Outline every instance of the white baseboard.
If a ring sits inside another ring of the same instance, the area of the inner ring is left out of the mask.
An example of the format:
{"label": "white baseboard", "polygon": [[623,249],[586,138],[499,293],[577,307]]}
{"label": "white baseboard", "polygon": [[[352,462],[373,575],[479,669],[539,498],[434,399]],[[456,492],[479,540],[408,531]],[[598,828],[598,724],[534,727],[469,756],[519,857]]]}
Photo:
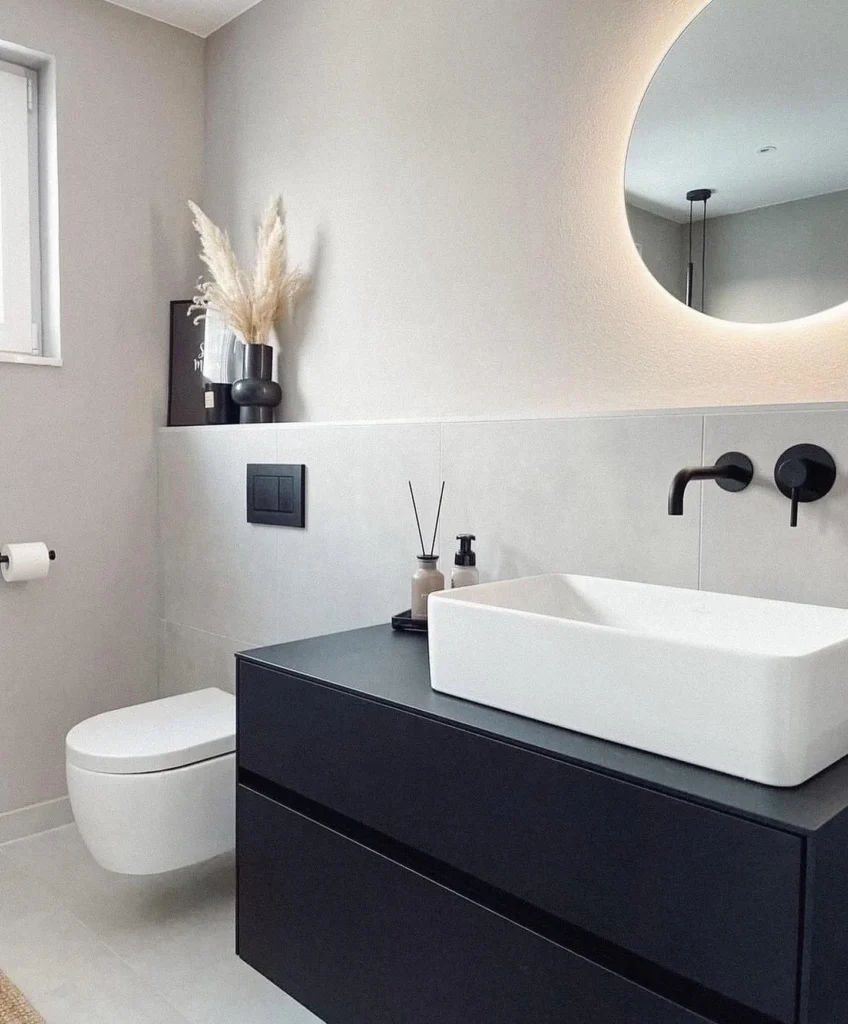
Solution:
{"label": "white baseboard", "polygon": [[0,814],[0,845],[68,824],[74,821],[68,796],[49,801]]}

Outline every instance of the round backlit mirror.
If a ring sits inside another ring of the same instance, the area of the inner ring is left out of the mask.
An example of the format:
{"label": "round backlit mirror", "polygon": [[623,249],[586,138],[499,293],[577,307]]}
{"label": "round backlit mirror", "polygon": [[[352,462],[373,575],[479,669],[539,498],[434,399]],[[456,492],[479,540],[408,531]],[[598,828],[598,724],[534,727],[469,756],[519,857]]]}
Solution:
{"label": "round backlit mirror", "polygon": [[648,269],[672,296],[709,316],[736,322],[774,323],[808,316],[848,301],[848,3],[844,0],[712,0],[676,41],[655,74],[638,112],[628,152],[625,185],[627,211],[633,238]]}

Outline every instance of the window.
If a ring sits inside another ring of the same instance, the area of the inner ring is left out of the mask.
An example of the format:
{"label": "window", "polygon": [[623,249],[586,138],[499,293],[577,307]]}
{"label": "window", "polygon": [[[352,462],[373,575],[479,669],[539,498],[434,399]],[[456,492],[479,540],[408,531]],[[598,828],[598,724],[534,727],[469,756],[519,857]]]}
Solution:
{"label": "window", "polygon": [[39,164],[39,76],[38,71],[0,60],[0,353],[42,357],[42,321]]}

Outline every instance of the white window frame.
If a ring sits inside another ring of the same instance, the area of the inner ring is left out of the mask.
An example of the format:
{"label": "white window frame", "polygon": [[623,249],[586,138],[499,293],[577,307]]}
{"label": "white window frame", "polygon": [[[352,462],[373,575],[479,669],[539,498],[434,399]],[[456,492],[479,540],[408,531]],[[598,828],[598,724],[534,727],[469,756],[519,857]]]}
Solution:
{"label": "white window frame", "polygon": [[0,60],[0,202],[0,350],[18,354],[41,356],[41,296],[38,149],[38,71]]}
{"label": "white window frame", "polygon": [[[23,240],[28,226],[29,253],[24,255],[24,265],[7,263],[5,280],[16,287],[28,286],[30,303],[14,302],[15,318],[10,314],[6,338],[0,323],[0,362],[40,366],[61,366],[59,289],[58,206],[58,171],[56,127],[55,64],[51,57],[0,41],[0,72],[26,81],[28,186],[29,210],[28,224],[22,227],[19,219],[15,224],[17,237],[0,252],[0,288],[3,288],[2,260],[14,260],[13,254],[27,248]],[[15,207],[0,207],[0,232],[4,208],[13,224]]]}

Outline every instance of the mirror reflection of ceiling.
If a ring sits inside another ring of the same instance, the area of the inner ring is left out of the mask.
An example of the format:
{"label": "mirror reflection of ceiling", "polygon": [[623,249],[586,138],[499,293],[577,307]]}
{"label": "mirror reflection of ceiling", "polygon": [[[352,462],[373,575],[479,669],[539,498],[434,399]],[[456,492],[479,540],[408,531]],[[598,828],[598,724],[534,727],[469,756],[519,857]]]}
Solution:
{"label": "mirror reflection of ceiling", "polygon": [[719,217],[848,189],[848,0],[713,0],[674,44],[649,87],[636,120],[627,161],[626,192],[629,203],[677,222],[688,221],[689,207],[684,195],[688,189],[713,188],[708,216]]}

